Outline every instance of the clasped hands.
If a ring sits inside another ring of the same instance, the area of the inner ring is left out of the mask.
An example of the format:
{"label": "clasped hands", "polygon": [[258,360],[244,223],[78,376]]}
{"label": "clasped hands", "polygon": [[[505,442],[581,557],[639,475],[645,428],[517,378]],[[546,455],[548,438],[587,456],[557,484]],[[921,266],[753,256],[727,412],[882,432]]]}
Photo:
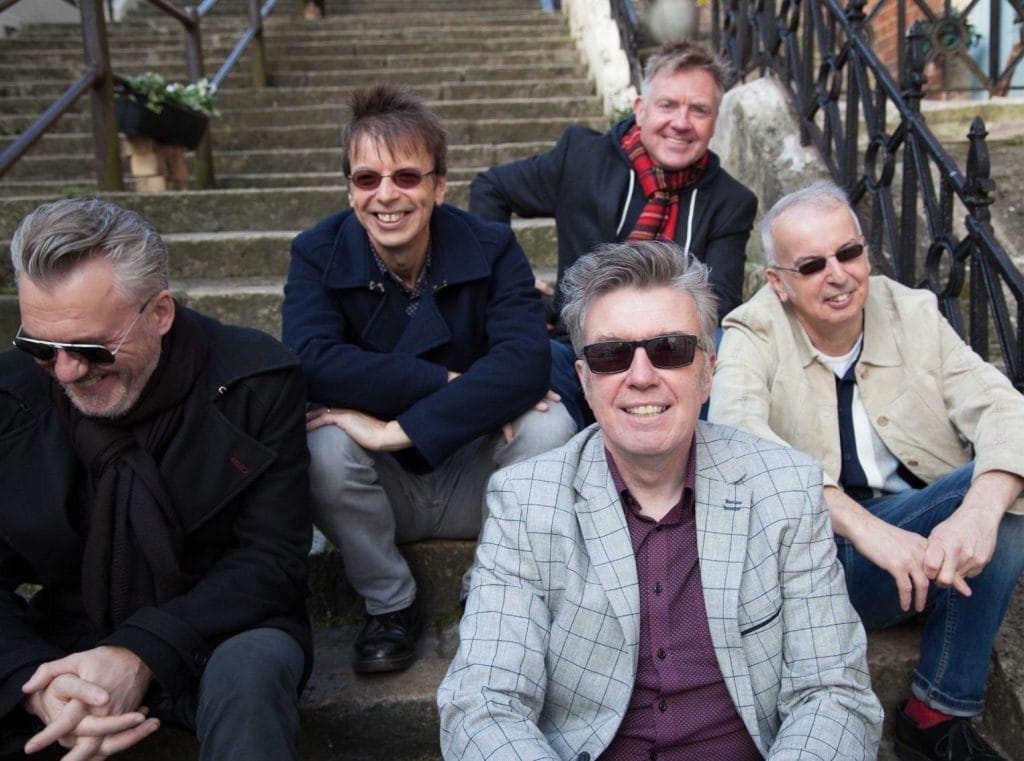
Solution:
{"label": "clasped hands", "polygon": [[23,704],[26,710],[41,719],[46,727],[26,742],[25,754],[38,752],[56,742],[71,751],[63,756],[63,761],[91,761],[104,758],[126,750],[157,730],[161,724],[158,719],[147,717],[148,708],[140,705],[152,680],[152,673],[136,655],[124,648],[103,646],[42,664],[22,687],[26,697]]}
{"label": "clasped hands", "polygon": [[[369,451],[391,452],[411,447],[412,442],[400,425],[397,420],[385,421],[360,411],[344,408],[320,407],[306,413],[306,427],[307,433],[327,425],[335,425],[343,431],[360,446]],[[548,391],[545,396],[533,406],[534,410],[545,412],[549,409],[548,402],[560,402],[560,396],[553,391]],[[511,441],[514,435],[513,423],[509,422],[502,425],[502,432],[507,443]],[[449,370],[449,382],[458,377],[458,373]]]}

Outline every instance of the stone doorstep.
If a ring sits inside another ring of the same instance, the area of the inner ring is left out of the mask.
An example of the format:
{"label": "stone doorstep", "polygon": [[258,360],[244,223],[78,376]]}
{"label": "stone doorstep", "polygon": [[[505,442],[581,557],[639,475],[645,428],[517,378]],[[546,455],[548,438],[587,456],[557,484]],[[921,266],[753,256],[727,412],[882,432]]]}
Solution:
{"label": "stone doorstep", "polygon": [[[458,588],[463,568],[472,555],[473,542],[431,541],[406,545],[403,549],[421,587],[421,599],[428,609],[444,611],[441,617],[429,622],[418,644],[420,659],[405,673],[361,677],[350,670],[352,643],[361,625],[354,616],[346,623],[316,630],[314,672],[301,700],[302,734],[300,757],[305,761],[358,761],[385,758],[414,761],[439,758],[435,693],[457,646],[456,618],[452,618],[451,590]],[[887,712],[879,761],[895,759],[890,738],[895,708],[907,694],[922,626],[919,618],[890,630],[868,633],[869,662],[874,688]],[[1024,593],[1018,593],[1001,636],[986,698],[990,706],[1000,706],[1000,720],[983,722],[979,729],[990,742],[999,743],[1008,759],[1019,758],[1005,750],[1022,747],[1019,721],[1013,726],[1012,716],[1020,716],[1022,675],[1006,675],[1003,648],[1024,638]],[[197,758],[197,745],[192,735],[167,727],[151,740],[122,757],[129,761],[181,761]],[[358,599],[344,581],[337,553],[332,551],[313,556],[313,608],[326,596],[340,593],[341,607],[362,610]],[[1024,657],[1017,653],[1018,668]],[[1016,678],[1016,694],[1010,684]]]}

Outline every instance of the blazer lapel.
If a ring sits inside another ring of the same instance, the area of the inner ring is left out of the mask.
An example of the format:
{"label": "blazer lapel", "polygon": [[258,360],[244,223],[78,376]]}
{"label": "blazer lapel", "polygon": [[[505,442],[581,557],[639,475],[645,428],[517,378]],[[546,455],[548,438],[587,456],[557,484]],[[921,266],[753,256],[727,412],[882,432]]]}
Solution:
{"label": "blazer lapel", "polygon": [[603,435],[598,432],[585,446],[574,486],[578,495],[576,510],[585,546],[595,572],[609,600],[610,605],[623,630],[624,640],[631,653],[635,667],[638,656],[639,630],[639,589],[635,559],[619,496],[615,491],[604,453]]}
{"label": "blazer lapel", "polygon": [[745,470],[731,454],[724,440],[719,437],[713,427],[697,426],[697,469],[695,485],[695,507],[701,577],[710,634],[725,684],[748,730],[761,750],[766,750],[761,742],[749,667],[738,626],[739,596],[747,551],[751,502],[750,490],[743,484]]}

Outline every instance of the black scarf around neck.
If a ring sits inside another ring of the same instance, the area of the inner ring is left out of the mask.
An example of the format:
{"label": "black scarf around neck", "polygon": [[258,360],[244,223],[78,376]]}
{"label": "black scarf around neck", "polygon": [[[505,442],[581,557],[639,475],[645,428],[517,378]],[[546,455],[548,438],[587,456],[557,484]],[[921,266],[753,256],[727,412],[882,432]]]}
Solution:
{"label": "black scarf around neck", "polygon": [[117,419],[88,417],[72,405],[58,382],[53,382],[53,399],[80,461],[88,471],[91,502],[86,508],[87,535],[82,563],[82,592],[86,610],[98,633],[108,634],[139,608],[163,602],[186,591],[195,580],[180,567],[184,533],[157,462],[183,420],[185,399],[207,360],[208,338],[178,304],[172,329],[163,337],[160,360],[134,408]]}

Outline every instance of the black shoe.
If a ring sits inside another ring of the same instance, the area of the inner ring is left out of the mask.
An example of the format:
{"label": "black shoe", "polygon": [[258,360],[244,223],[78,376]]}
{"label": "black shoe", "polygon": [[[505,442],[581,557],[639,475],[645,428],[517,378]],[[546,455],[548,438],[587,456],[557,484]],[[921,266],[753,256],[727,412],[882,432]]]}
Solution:
{"label": "black shoe", "polygon": [[998,752],[978,735],[969,719],[960,717],[945,721],[922,731],[904,712],[904,702],[900,706],[896,721],[894,739],[896,755],[904,761],[1007,761]]}
{"label": "black shoe", "polygon": [[398,611],[367,617],[367,621],[355,642],[356,657],[353,664],[354,670],[358,673],[376,673],[406,670],[416,659],[415,644],[422,625],[411,607]]}

